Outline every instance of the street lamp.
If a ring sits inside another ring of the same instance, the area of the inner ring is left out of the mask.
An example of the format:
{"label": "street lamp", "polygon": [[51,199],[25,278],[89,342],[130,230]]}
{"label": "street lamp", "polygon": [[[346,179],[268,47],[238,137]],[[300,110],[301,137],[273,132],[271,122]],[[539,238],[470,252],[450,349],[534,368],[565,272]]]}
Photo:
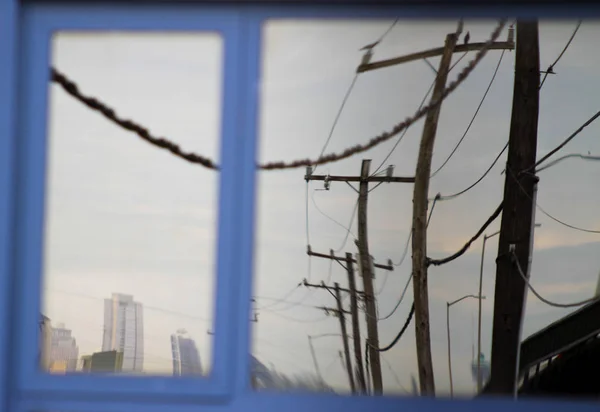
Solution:
{"label": "street lamp", "polygon": [[473,298],[477,299],[481,302],[482,299],[485,299],[485,296],[477,295],[466,295],[451,302],[447,302],[447,334],[448,362],[449,371],[450,387],[450,393],[453,398],[453,382],[452,373],[451,354],[450,331],[450,321],[449,310],[451,306],[465,299],[469,298]]}
{"label": "street lamp", "polygon": [[[480,298],[478,305],[478,342],[477,365],[477,392],[480,393],[482,388],[481,375],[481,337],[482,315],[482,303]],[[497,231],[489,235],[484,235],[481,255],[481,259],[479,279],[479,297],[482,293],[482,281],[483,277],[484,263],[485,247],[487,240],[499,234],[501,231]],[[541,223],[536,223],[533,227],[541,227]]]}

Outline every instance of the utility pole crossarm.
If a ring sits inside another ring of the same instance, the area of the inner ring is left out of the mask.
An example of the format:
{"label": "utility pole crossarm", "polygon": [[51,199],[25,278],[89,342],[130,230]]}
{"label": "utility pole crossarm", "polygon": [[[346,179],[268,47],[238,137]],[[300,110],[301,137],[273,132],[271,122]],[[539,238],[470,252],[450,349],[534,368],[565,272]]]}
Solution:
{"label": "utility pole crossarm", "polygon": [[[319,285],[320,284],[313,284],[309,283],[305,278],[303,281],[303,285],[307,287],[318,288],[329,290],[329,291],[334,292],[336,288],[331,286],[328,286],[323,283]],[[352,291],[348,289],[340,287],[339,290],[344,292],[347,293],[352,293]],[[357,294],[364,294],[364,292],[360,291],[356,291]]]}
{"label": "utility pole crossarm", "polygon": [[[363,180],[363,178],[356,176],[342,176],[320,175],[305,175],[305,180],[324,181],[349,182],[359,182]],[[382,182],[405,183],[414,183],[414,177],[399,177],[375,176],[371,176],[364,179],[369,182]]]}
{"label": "utility pole crossarm", "polygon": [[[345,257],[336,256],[332,250],[329,255],[321,253],[314,252],[313,253],[309,245],[307,252],[308,255],[316,257],[329,259],[334,260],[341,262],[347,262],[349,258]],[[388,258],[388,264],[386,265],[374,263],[374,267],[390,271],[394,271],[394,267],[391,260]],[[357,263],[356,259],[352,259],[352,263]]]}
{"label": "utility pole crossarm", "polygon": [[[318,306],[317,308],[322,310],[326,312],[327,314],[332,313],[336,316],[339,316],[340,312],[340,310],[335,308],[328,307],[322,306]],[[345,314],[351,314],[351,312],[343,309],[341,311],[342,312]]]}
{"label": "utility pole crossarm", "polygon": [[[444,49],[443,47],[439,47],[390,59],[359,65],[357,69],[357,73],[363,73],[365,72],[397,65],[414,61],[443,55]],[[458,45],[454,48],[454,53],[459,53],[473,51],[478,51],[484,48],[486,44],[484,41],[480,43],[474,43]],[[488,50],[513,50],[515,47],[514,41],[507,41],[505,42],[496,42],[492,43]]]}

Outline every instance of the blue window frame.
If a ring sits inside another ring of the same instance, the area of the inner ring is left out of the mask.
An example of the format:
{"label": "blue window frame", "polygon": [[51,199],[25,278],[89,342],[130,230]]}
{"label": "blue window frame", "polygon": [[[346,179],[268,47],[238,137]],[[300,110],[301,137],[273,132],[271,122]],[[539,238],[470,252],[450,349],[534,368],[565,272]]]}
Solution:
{"label": "blue window frame", "polygon": [[[389,8],[364,5],[345,7],[298,5],[275,6],[223,5],[145,3],[39,2],[0,0],[0,126],[0,311],[4,328],[0,338],[0,409],[13,411],[162,411],[205,410],[234,411],[367,410],[390,411],[398,409],[436,411],[485,409],[490,412],[512,410],[553,412],[570,408],[578,412],[597,410],[596,404],[565,404],[547,401],[513,403],[509,400],[452,401],[385,397],[343,397],[328,395],[253,392],[249,383],[250,306],[239,302],[250,302],[253,267],[258,98],[260,75],[261,24],[267,18],[326,18],[412,16],[433,15],[432,5]],[[132,377],[106,378],[98,376],[57,377],[40,373],[35,362],[38,338],[46,150],[46,113],[49,67],[49,42],[52,31],[88,29],[219,31],[224,41],[223,105],[222,110],[217,257],[217,281],[213,373],[203,379],[137,378]],[[497,3],[479,11],[452,8],[450,0],[435,10],[435,16],[495,16],[499,14],[527,14],[540,17],[540,11],[524,7],[507,8]],[[543,15],[566,17],[597,13],[595,7],[556,6]]]}

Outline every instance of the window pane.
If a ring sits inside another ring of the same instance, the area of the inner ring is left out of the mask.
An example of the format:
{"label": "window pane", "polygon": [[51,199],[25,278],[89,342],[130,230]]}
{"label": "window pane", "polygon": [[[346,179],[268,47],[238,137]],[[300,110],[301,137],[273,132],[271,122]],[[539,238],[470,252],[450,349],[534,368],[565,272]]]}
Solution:
{"label": "window pane", "polygon": [[[42,368],[53,373],[111,373],[177,375],[208,375],[211,367],[211,338],[207,333],[212,330],[217,191],[218,174],[214,171],[175,156],[169,151],[147,143],[137,135],[75,99],[54,76],[50,91],[48,164],[44,272]],[[220,131],[222,40],[216,33],[59,32],[52,40],[52,66],[77,85],[82,94],[94,97],[115,111],[116,116],[139,124],[155,137],[166,137],[184,150],[217,159]]]}
{"label": "window pane", "polygon": [[[337,161],[314,167],[307,183],[305,167],[260,171],[255,303],[254,341],[252,351],[257,360],[253,383],[257,389],[332,391],[349,394],[353,383],[359,393],[364,369],[366,388],[373,394],[376,355],[365,353],[366,337],[377,337],[383,394],[408,395],[420,393],[414,318],[410,316],[413,300],[411,235],[414,185],[410,182],[385,182],[385,177],[414,177],[424,124],[423,119],[369,150]],[[456,31],[457,21],[375,20],[273,20],[264,25],[260,139],[260,163],[318,158],[322,154],[341,153],[388,131],[429,102],[446,35]],[[506,175],[501,173],[507,162],[505,146],[509,139],[515,70],[515,51],[506,43],[516,35],[509,19],[493,48],[442,105],[432,159],[428,213],[432,213],[427,238],[427,255],[434,260],[455,254],[478,231],[502,200]],[[481,303],[481,347],[478,351],[479,280],[483,235],[459,259],[428,269],[428,287],[432,362],[437,396],[471,397],[477,393],[477,359],[480,351],[482,383],[486,383],[490,373],[498,236],[486,240]],[[545,75],[576,31],[577,21],[540,21],[539,30],[541,79],[546,78],[540,93],[538,159],[550,151],[598,110],[592,98],[600,92],[592,51],[599,27],[596,22],[584,22],[551,74]],[[552,302],[572,302],[591,297],[598,279],[596,234],[573,230],[557,223],[538,209],[534,220],[543,226],[536,229],[530,284]],[[594,179],[600,177],[595,162],[582,162],[580,157],[555,164],[541,173],[537,200],[545,211],[576,226],[598,231]],[[447,85],[456,80],[499,24],[494,20],[466,21],[452,58]],[[528,293],[523,320],[523,340],[577,308],[552,308]],[[546,163],[572,152],[591,159],[600,149],[599,141],[591,136],[592,125]],[[365,238],[359,227],[359,176],[365,159],[371,159],[366,201]],[[370,254],[374,260],[373,297],[361,269]],[[349,272],[355,277],[357,322],[353,322]],[[357,76],[357,68],[368,55],[361,48],[379,40],[368,63]],[[483,233],[490,236],[500,229],[500,216]],[[348,344],[345,348],[338,314],[341,306]],[[377,63],[427,50],[420,56],[382,64]],[[548,388],[523,385],[526,395]],[[362,261],[356,241],[369,248]],[[367,320],[373,319],[378,330],[368,333]],[[408,320],[409,325],[399,340],[395,340]],[[340,307],[336,298],[336,282],[339,286]],[[551,371],[543,363],[540,371]]]}

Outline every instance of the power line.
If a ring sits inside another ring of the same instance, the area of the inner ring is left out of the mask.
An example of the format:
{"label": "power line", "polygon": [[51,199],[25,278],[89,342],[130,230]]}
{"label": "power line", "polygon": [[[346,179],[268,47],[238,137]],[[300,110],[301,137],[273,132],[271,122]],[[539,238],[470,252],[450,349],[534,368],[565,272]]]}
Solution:
{"label": "power line", "polygon": [[[314,200],[314,191],[311,197],[315,208],[323,215],[346,230],[346,235],[340,247],[336,252],[339,252],[345,245],[351,230],[351,225],[355,215],[358,203],[356,203],[350,222],[349,227],[344,226],[323,212],[318,206]],[[306,294],[296,302],[287,302],[291,304],[278,309],[279,312],[286,311],[301,304],[314,293],[314,290],[308,290]],[[308,277],[307,279],[310,283],[312,272],[312,262],[310,254],[308,257]],[[290,291],[281,301],[286,301],[287,298],[301,285],[299,284]],[[332,275],[331,264],[330,265],[327,284]],[[266,306],[268,308],[277,305],[278,303]],[[309,240],[308,233],[308,223],[307,226],[307,240]],[[307,210],[307,220],[308,218],[308,208]],[[264,307],[256,309],[264,309]],[[307,185],[307,192],[308,190],[308,183]]]}
{"label": "power line", "polygon": [[554,70],[553,72],[554,67],[559,61],[562,57],[568,48],[575,37],[582,23],[582,20],[579,20],[575,29],[567,43],[555,61],[550,65],[546,71],[542,80],[539,87],[541,89],[547,77],[550,73],[554,74]]}
{"label": "power line", "polygon": [[[409,235],[405,244],[405,248],[404,249],[403,254],[398,264],[392,264],[397,267],[401,266],[407,255],[408,249],[412,235],[412,231],[409,231]],[[427,221],[427,227],[428,227],[437,201],[441,198],[439,194],[434,198]],[[385,276],[381,286],[377,294],[378,295],[381,293],[386,283],[390,272],[388,271]]]}
{"label": "power line", "polygon": [[[389,314],[384,317],[380,317],[376,320],[380,321],[385,320],[391,317],[395,312],[398,308],[402,302],[407,291],[413,276],[412,271],[404,288],[399,300],[398,301],[395,306]],[[427,227],[429,226],[435,205],[439,197],[439,193],[434,199],[430,211],[427,222]],[[406,244],[404,253],[402,259],[400,263],[404,260],[408,249],[408,245],[412,236],[412,232],[409,232],[409,235]],[[381,292],[382,288],[379,290],[381,294]]]}
{"label": "power line", "polygon": [[385,357],[381,356],[381,359],[383,359],[387,366],[391,374],[393,375],[394,379],[398,385],[406,394],[410,394],[410,392],[402,385],[398,376],[390,363]]}
{"label": "power line", "polygon": [[266,313],[275,315],[282,318],[293,322],[302,323],[314,323],[321,322],[329,318],[329,316],[325,315],[322,317],[314,319],[300,319],[289,317],[280,313],[276,311],[267,311]]}
{"label": "power line", "polygon": [[481,49],[477,52],[475,57],[464,67],[455,80],[450,83],[442,92],[439,99],[430,103],[419,110],[412,116],[397,124],[389,132],[384,132],[371,139],[366,143],[353,146],[338,154],[333,153],[314,160],[307,159],[297,160],[289,162],[276,162],[264,164],[259,167],[263,170],[271,170],[276,169],[280,170],[329,163],[347,158],[359,153],[366,151],[390,139],[422,118],[430,111],[437,107],[465,80],[487,53],[492,44],[495,42],[501,33],[506,23],[506,19],[501,19],[498,25],[492,33],[490,38]]}
{"label": "power line", "polygon": [[392,30],[399,21],[399,18],[396,18],[393,22],[388,28],[379,38],[375,43],[376,45],[382,42]]}
{"label": "power line", "polygon": [[529,172],[538,166],[564,147],[574,138],[599,117],[600,117],[600,111],[596,113],[584,123],[576,130],[570,135],[560,144],[544,156],[532,166],[526,169],[523,173]]}
{"label": "power line", "polygon": [[279,304],[283,302],[287,302],[287,298],[288,298],[292,295],[295,290],[299,288],[301,284],[298,284],[282,297],[283,298],[277,299],[273,299],[274,303],[268,304],[262,307],[258,307],[254,309],[257,310],[262,310],[270,308]]}
{"label": "power line", "polygon": [[414,301],[412,305],[411,304],[411,309],[403,327],[390,344],[382,348],[374,348],[369,342],[369,345],[379,352],[384,352],[389,350],[394,347],[401,338],[408,327],[413,317],[415,308]]}
{"label": "power line", "polygon": [[357,200],[354,207],[353,211],[351,215],[350,221],[348,224],[346,234],[344,239],[342,243],[339,248],[334,251],[336,252],[340,252],[345,246],[347,242],[349,236],[351,232],[352,225],[357,212],[358,206],[358,200]]}
{"label": "power line", "polygon": [[504,49],[501,54],[495,69],[492,77],[475,112],[470,121],[466,129],[461,138],[455,146],[451,153],[449,155],[439,168],[431,174],[431,178],[438,174],[449,161],[456,152],[463,141],[467,135],[483,104],[488,94],[495,79],[503,59],[505,51]]}
{"label": "power line", "polygon": [[600,297],[595,297],[591,298],[578,302],[566,304],[556,303],[548,300],[541,296],[530,283],[527,277],[524,273],[521,267],[516,255],[514,251],[512,251],[512,260],[516,265],[519,274],[528,287],[535,296],[542,302],[554,307],[562,308],[566,308],[577,307],[581,306],[597,301]]}
{"label": "power line", "polygon": [[[179,316],[202,321],[211,322],[213,319],[188,314],[150,305],[143,304],[144,309],[153,310],[158,312],[169,313],[173,315]],[[89,295],[83,293],[77,292],[71,292],[63,290],[55,289],[45,289],[51,292],[59,293],[83,298],[96,300],[100,300],[104,301],[106,299],[100,297]]]}
{"label": "power line", "polygon": [[[323,155],[332,137],[340,117],[342,112],[353,89],[356,83],[359,73],[356,73],[343,99],[340,107],[337,113],[325,143],[320,153],[319,157],[320,159]],[[315,165],[313,172],[317,169],[318,165]]]}
{"label": "power line", "polygon": [[470,239],[465,244],[461,249],[452,255],[442,259],[435,259],[427,258],[427,265],[433,265],[437,266],[445,264],[450,262],[456,259],[464,254],[470,247],[473,242],[477,240],[489,225],[501,214],[503,207],[503,201],[500,204],[491,216],[487,220],[475,235]]}
{"label": "power line", "polygon": [[520,189],[527,197],[530,200],[534,203],[537,209],[538,209],[545,215],[552,220],[564,226],[574,230],[583,232],[596,234],[600,234],[600,230],[595,230],[578,227],[560,220],[544,210],[539,204],[538,202],[533,200],[531,196],[527,193],[517,178],[512,171],[508,169],[511,176],[515,181]]}
{"label": "power line", "polygon": [[254,299],[262,300],[271,301],[283,302],[291,304],[296,304],[300,306],[313,308],[313,305],[308,305],[295,301],[290,301],[279,298],[275,298],[259,296],[254,296]]}
{"label": "power line", "polygon": [[[487,53],[492,44],[496,41],[505,25],[506,20],[502,19],[492,33],[490,38],[475,56],[459,74],[456,79],[447,86],[437,101],[431,102],[403,121],[392,127],[390,131],[384,132],[372,138],[366,143],[353,146],[346,149],[340,153],[332,153],[321,156],[317,159],[302,159],[291,161],[282,161],[268,162],[257,167],[262,170],[282,170],[310,166],[316,166],[342,160],[366,151],[392,138],[425,116],[428,112],[437,107],[453,92],[462,84]],[[60,85],[67,93],[87,106],[91,109],[99,112],[114,123],[127,130],[135,133],[145,141],[157,147],[168,150],[174,155],[194,164],[198,164],[213,170],[218,170],[218,166],[210,159],[204,156],[193,153],[186,153],[176,144],[164,138],[155,137],[145,128],[132,121],[119,118],[114,109],[107,106],[95,98],[83,95],[79,90],[77,85],[63,74],[52,68],[51,80]]]}
{"label": "power line", "polygon": [[[333,218],[323,212],[318,206],[315,201],[314,196],[315,191],[314,190],[311,196],[311,197],[313,204],[319,213],[320,213],[325,217],[342,228],[348,233],[350,233],[352,228],[345,226]],[[352,221],[354,216],[354,215],[354,211],[352,215]],[[357,237],[354,234],[353,235],[353,237]]]}
{"label": "power line", "polygon": [[164,138],[155,137],[145,128],[130,120],[121,118],[116,114],[115,110],[109,107],[95,98],[86,96],[80,92],[77,84],[69,79],[57,70],[52,67],[51,74],[51,80],[61,86],[63,90],[82,103],[91,109],[99,112],[111,121],[124,129],[135,133],[141,138],[147,142],[160,148],[168,150],[174,155],[195,164],[199,164],[209,169],[218,170],[218,166],[210,159],[204,156],[193,153],[186,153],[176,144]]}
{"label": "power line", "polygon": [[451,200],[458,197],[467,192],[473,188],[481,182],[489,173],[503,154],[508,148],[508,141],[503,148],[496,157],[492,163],[482,176],[478,178],[475,182],[466,188],[458,192],[451,195],[446,196],[442,196],[438,199],[441,201]]}
{"label": "power line", "polygon": [[[383,166],[391,156],[408,131],[409,127],[408,126],[398,138],[396,142],[388,154],[374,172],[372,176],[376,175],[377,173]],[[435,84],[435,78],[423,98],[417,110],[421,109],[425,103]],[[448,72],[450,73],[455,66],[469,53],[465,52],[450,68]],[[377,186],[370,190],[374,190]]]}
{"label": "power line", "polygon": [[559,163],[569,158],[578,158],[582,160],[595,161],[600,161],[600,156],[596,156],[579,154],[570,154],[561,157],[551,162],[540,168],[536,169],[536,173],[538,173],[544,170],[554,166]]}
{"label": "power line", "polygon": [[[389,152],[381,163],[373,173],[372,176],[376,174],[383,166],[391,156],[408,131],[410,127],[407,127],[398,138],[393,146]],[[435,79],[431,84],[429,88],[423,98],[417,110],[421,110],[433,88],[435,84]]]}

